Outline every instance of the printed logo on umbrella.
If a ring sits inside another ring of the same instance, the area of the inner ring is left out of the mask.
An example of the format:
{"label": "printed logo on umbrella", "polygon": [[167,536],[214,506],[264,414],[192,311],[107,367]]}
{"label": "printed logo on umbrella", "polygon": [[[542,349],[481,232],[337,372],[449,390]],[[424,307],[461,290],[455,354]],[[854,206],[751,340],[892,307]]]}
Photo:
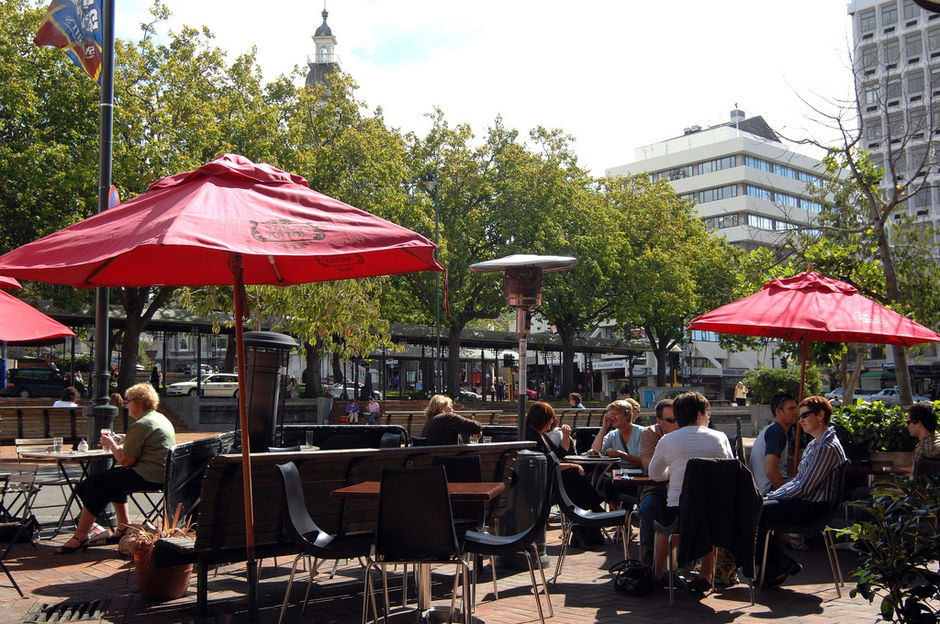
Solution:
{"label": "printed logo on umbrella", "polygon": [[293,247],[303,247],[310,243],[325,239],[325,233],[318,227],[311,224],[283,219],[262,222],[250,221],[252,238],[262,242],[285,243]]}

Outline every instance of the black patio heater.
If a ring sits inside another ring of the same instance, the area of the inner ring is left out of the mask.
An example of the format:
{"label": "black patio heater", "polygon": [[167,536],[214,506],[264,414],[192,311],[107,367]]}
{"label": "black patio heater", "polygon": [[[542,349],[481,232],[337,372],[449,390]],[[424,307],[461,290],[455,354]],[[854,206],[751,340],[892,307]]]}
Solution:
{"label": "black patio heater", "polygon": [[250,452],[266,452],[269,447],[277,446],[276,435],[278,428],[279,399],[286,371],[287,361],[290,350],[299,347],[298,343],[289,335],[268,331],[244,332],[244,341],[247,364],[246,368],[248,417],[250,440]]}
{"label": "black patio heater", "polygon": [[518,254],[470,265],[470,270],[474,272],[489,272],[504,271],[504,284],[508,305],[516,309],[516,329],[519,339],[518,410],[518,440],[525,440],[526,396],[526,353],[527,337],[531,327],[531,311],[541,303],[543,273],[550,271],[570,270],[578,261],[573,257]]}

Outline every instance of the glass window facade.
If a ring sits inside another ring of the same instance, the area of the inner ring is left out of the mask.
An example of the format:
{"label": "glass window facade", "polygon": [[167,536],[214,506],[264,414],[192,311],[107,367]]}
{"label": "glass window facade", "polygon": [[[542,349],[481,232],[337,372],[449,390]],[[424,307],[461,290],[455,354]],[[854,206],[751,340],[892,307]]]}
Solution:
{"label": "glass window facade", "polygon": [[900,45],[897,39],[884,42],[884,51],[885,63],[889,68],[897,65],[900,57]]}
{"label": "glass window facade", "polygon": [[905,21],[907,21],[918,18],[920,14],[920,10],[913,0],[903,0],[903,16]]}
{"label": "glass window facade", "polygon": [[761,216],[760,215],[748,214],[748,225],[755,228],[767,230],[774,230],[775,228],[773,218]]}
{"label": "glass window facade", "polygon": [[726,186],[703,190],[698,193],[698,203],[706,203],[731,198],[737,196],[737,185],[728,185]]}
{"label": "glass window facade", "polygon": [[773,199],[773,193],[771,190],[748,184],[746,187],[746,192],[747,196],[753,197],[770,201]]}
{"label": "glass window facade", "polygon": [[876,29],[876,14],[874,9],[864,11],[859,14],[859,28],[862,33],[870,33]]}
{"label": "glass window facade", "polygon": [[906,58],[909,62],[913,62],[919,59],[923,52],[923,48],[922,35],[918,32],[910,33],[905,36],[905,54]]}
{"label": "glass window facade", "polygon": [[889,27],[897,24],[898,18],[898,11],[896,3],[892,2],[892,3],[881,7],[882,27]]}
{"label": "glass window facade", "polygon": [[722,229],[734,227],[740,225],[740,215],[737,213],[729,213],[731,214],[720,215],[703,219],[703,222],[708,229]]}

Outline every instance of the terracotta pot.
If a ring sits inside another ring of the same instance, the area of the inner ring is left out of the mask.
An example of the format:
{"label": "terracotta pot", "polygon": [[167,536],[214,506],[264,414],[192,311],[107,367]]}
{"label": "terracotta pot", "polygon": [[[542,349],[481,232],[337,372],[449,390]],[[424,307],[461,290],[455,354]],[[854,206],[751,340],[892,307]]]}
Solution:
{"label": "terracotta pot", "polygon": [[151,557],[135,554],[134,558],[139,590],[142,598],[153,600],[166,600],[179,598],[185,595],[187,591],[193,567],[191,564],[153,568]]}

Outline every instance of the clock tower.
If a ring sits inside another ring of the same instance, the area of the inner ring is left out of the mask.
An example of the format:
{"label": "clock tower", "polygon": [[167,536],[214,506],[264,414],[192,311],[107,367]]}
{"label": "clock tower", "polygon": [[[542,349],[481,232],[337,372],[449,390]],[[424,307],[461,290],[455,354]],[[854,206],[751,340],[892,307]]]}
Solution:
{"label": "clock tower", "polygon": [[308,65],[309,69],[305,83],[308,88],[318,83],[327,84],[327,76],[339,70],[339,63],[334,51],[336,39],[327,23],[328,13],[325,8],[322,12],[323,23],[317,28],[312,38],[314,43],[314,57],[308,57]]}

